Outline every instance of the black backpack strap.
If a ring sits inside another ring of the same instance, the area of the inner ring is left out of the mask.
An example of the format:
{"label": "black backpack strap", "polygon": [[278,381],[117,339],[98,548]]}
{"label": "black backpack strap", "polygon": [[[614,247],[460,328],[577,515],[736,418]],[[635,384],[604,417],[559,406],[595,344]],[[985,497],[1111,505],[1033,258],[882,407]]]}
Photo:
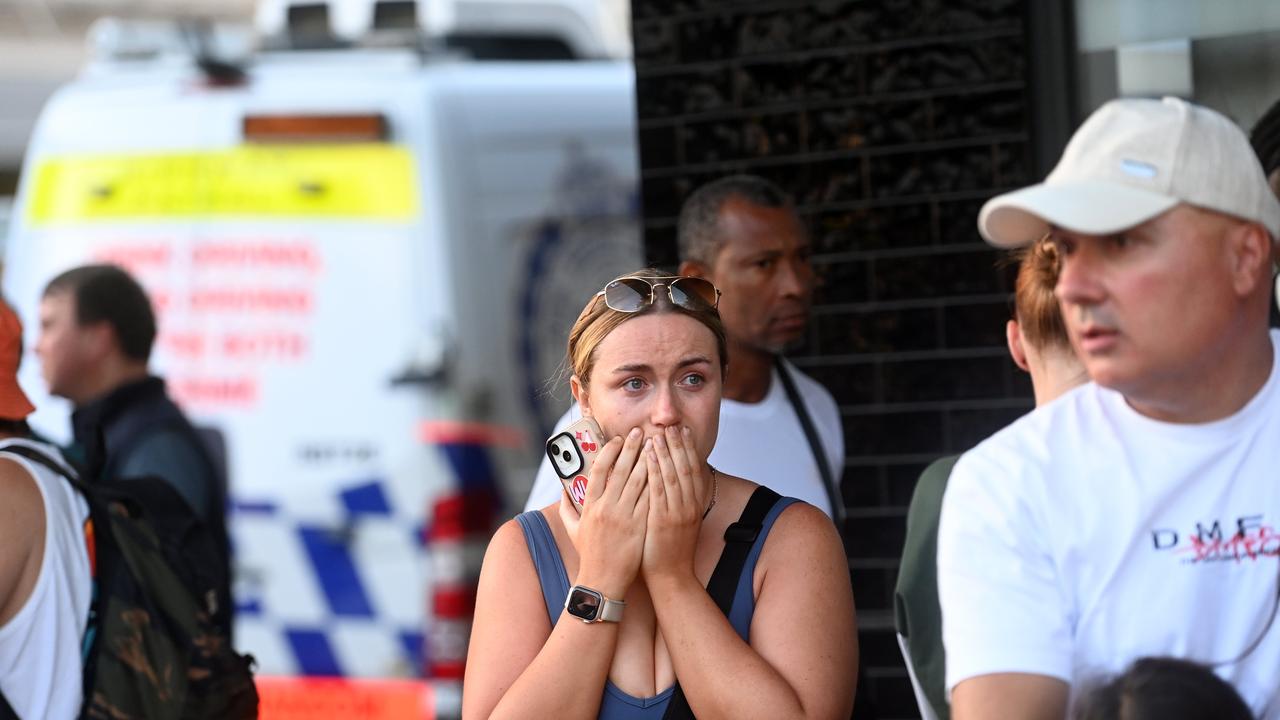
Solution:
{"label": "black backpack strap", "polygon": [[[724,534],[725,546],[708,583],[707,592],[727,618],[731,608],[734,595],[748,556],[763,527],[764,518],[782,496],[765,486],[759,486],[751,496],[738,521],[728,526]],[[663,718],[665,720],[694,720],[694,716],[678,680]]]}
{"label": "black backpack strap", "polygon": [[54,460],[45,453],[29,446],[15,443],[0,447],[0,451],[17,455],[36,463],[48,469],[67,480],[74,488],[89,500],[89,489],[76,471],[70,470]]}
{"label": "black backpack strap", "polygon": [[846,512],[839,483],[839,478],[834,476],[826,457],[824,449],[807,407],[795,384],[782,357],[777,357],[775,364],[777,372],[790,402],[804,431],[824,485],[837,529],[843,534],[844,521]]}

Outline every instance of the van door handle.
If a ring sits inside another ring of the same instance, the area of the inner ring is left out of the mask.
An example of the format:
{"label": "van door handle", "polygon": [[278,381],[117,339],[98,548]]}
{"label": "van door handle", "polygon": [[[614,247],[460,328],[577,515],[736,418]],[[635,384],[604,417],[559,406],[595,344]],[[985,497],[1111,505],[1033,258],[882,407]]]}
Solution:
{"label": "van door handle", "polygon": [[442,365],[432,369],[421,368],[410,365],[390,379],[391,386],[398,387],[409,385],[426,386],[435,386],[444,384],[447,378],[448,373]]}
{"label": "van door handle", "polygon": [[432,333],[424,333],[420,338],[410,358],[403,369],[391,377],[390,384],[394,387],[407,386],[436,386],[444,384],[448,379],[450,366],[456,350],[445,332],[437,330],[432,338]]}

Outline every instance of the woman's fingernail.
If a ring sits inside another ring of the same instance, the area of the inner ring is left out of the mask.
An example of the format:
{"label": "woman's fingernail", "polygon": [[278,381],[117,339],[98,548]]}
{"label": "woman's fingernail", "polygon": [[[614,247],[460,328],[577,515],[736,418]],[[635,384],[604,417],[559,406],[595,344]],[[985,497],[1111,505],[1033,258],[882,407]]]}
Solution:
{"label": "woman's fingernail", "polygon": [[643,447],[646,450],[650,450],[652,445],[652,438],[646,438]]}
{"label": "woman's fingernail", "polygon": [[640,432],[641,432],[639,428],[632,428],[628,435],[628,439],[632,439],[632,440],[636,439],[640,436]]}
{"label": "woman's fingernail", "polygon": [[691,429],[686,426],[684,426],[682,432],[683,436],[687,438],[691,436]]}
{"label": "woman's fingernail", "polygon": [[658,435],[654,437],[654,445],[658,447],[665,447],[665,440],[662,435]]}

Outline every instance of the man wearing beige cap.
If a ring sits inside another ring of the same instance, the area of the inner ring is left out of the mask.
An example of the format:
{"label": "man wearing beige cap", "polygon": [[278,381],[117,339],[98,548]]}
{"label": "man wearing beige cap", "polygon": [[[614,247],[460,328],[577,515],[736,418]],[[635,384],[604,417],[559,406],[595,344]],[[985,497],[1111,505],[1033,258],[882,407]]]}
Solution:
{"label": "man wearing beige cap", "polygon": [[81,641],[86,628],[91,600],[91,570],[84,525],[89,515],[87,503],[68,482],[48,468],[7,450],[17,446],[34,450],[54,462],[62,462],[55,448],[31,440],[26,418],[34,409],[17,383],[17,372],[22,353],[22,329],[17,317],[8,305],[0,301],[0,717],[71,719],[80,713],[82,678]]}
{"label": "man wearing beige cap", "polygon": [[1280,208],[1243,133],[1221,114],[1176,99],[1111,101],[1094,113],[1073,136],[1055,170],[1040,184],[994,198],[979,213],[979,230],[992,245],[1015,248],[1049,234],[1063,262],[1056,290],[1071,339],[1093,380],[1017,421],[964,455],[954,469],[943,505],[938,547],[938,574],[949,687],[954,718],[1064,718],[1071,699],[1094,679],[1119,671],[1140,656],[1173,655],[1212,665],[1263,718],[1280,718],[1280,627],[1273,627],[1280,596],[1280,387],[1276,334],[1267,331],[1273,245],[1280,232]]}

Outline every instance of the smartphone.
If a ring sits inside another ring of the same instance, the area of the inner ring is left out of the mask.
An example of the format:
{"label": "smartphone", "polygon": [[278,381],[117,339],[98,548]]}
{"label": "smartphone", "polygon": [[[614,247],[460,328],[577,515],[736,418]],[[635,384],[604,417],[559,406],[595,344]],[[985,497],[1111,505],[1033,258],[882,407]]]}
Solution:
{"label": "smartphone", "polygon": [[594,420],[589,417],[584,417],[548,439],[546,446],[546,452],[565,490],[576,509],[580,514],[586,494],[589,470],[604,441],[603,434]]}

